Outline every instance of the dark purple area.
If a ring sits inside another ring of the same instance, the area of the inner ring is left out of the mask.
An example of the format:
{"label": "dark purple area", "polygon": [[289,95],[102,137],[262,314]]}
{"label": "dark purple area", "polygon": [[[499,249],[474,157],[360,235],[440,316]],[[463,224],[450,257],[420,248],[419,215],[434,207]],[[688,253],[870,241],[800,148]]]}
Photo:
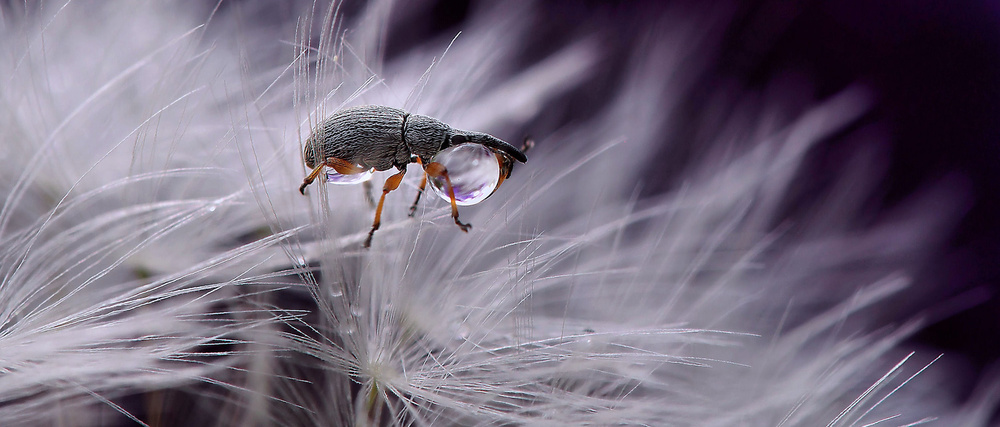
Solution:
{"label": "dark purple area", "polygon": [[[948,178],[967,185],[972,201],[945,249],[929,263],[922,275],[939,287],[931,294],[942,301],[964,294],[970,303],[1000,289],[1000,263],[998,247],[1000,236],[1000,124],[1000,14],[996,4],[985,1],[950,2],[921,0],[902,3],[853,1],[804,3],[789,11],[781,2],[759,2],[741,11],[721,53],[721,72],[742,78],[749,86],[762,85],[787,69],[803,73],[817,84],[817,96],[821,98],[860,81],[876,91],[877,103],[872,120],[888,125],[890,132],[890,167],[881,188],[883,206],[888,209],[919,189]],[[1000,356],[1000,300],[993,295],[985,302],[931,325],[912,339],[912,343],[928,345],[946,352],[961,352],[978,370],[987,367]],[[778,35],[754,33],[769,19],[786,25]],[[761,37],[767,40],[764,47],[757,43]]]}
{"label": "dark purple area", "polygon": [[[942,307],[932,307],[936,321],[912,339],[910,344],[928,346],[951,355],[963,354],[978,373],[1000,358],[1000,298],[992,295],[1000,290],[1000,105],[1000,5],[985,0],[959,1],[912,0],[907,2],[829,1],[796,2],[778,1],[735,2],[729,7],[699,3],[633,2],[547,1],[537,11],[533,40],[545,41],[532,45],[518,60],[528,62],[575,37],[599,34],[609,56],[585,91],[570,94],[536,123],[527,124],[524,132],[536,132],[572,120],[585,120],[620,83],[618,72],[628,59],[621,48],[653,35],[663,13],[689,10],[694,14],[731,13],[731,18],[721,37],[721,49],[693,88],[684,110],[695,119],[708,107],[704,100],[723,83],[735,82],[742,92],[762,91],[789,75],[801,75],[815,86],[805,98],[823,99],[857,83],[874,91],[877,103],[859,126],[876,123],[888,130],[888,146],[883,148],[890,165],[873,201],[873,219],[897,206],[917,191],[948,179],[969,203],[952,208],[964,214],[946,245],[919,273],[921,290],[912,311],[931,301],[942,301]],[[474,7],[490,7],[459,0],[440,0],[429,13],[396,17],[386,51],[390,56],[418,44],[421,39],[454,35]],[[828,164],[805,174],[806,186],[824,184],[823,172],[835,172],[844,152],[852,150],[833,141],[819,150],[817,164]],[[667,170],[679,170],[695,148],[672,145],[661,153]],[[668,190],[670,173],[660,179],[651,179],[646,192]],[[897,322],[925,311],[886,313],[886,322]],[[954,307],[969,307],[956,313]],[[688,130],[677,129],[675,136]]]}
{"label": "dark purple area", "polygon": [[[663,13],[685,10],[704,16],[719,11],[732,14],[720,41],[722,47],[694,88],[684,108],[695,120],[707,106],[698,94],[710,95],[723,83],[736,82],[739,91],[760,92],[789,75],[802,76],[814,85],[805,98],[823,99],[857,83],[872,89],[877,99],[873,110],[858,126],[877,124],[888,130],[887,146],[882,149],[890,164],[872,203],[872,221],[901,204],[914,193],[947,179],[968,203],[948,208],[964,214],[948,242],[918,274],[919,300],[909,311],[886,313],[884,321],[898,323],[906,317],[929,313],[916,310],[931,301],[942,301],[930,310],[934,323],[913,338],[909,344],[931,347],[952,356],[963,355],[974,372],[982,372],[1000,357],[1000,299],[992,295],[1000,290],[1000,168],[1000,5],[986,1],[943,1],[875,2],[854,0],[831,2],[766,1],[738,2],[729,8],[695,2],[683,5],[648,2],[553,1],[538,9],[533,39],[547,41],[531,46],[518,60],[528,62],[574,37],[600,34],[609,56],[585,91],[571,94],[544,117],[526,126],[526,133],[574,120],[584,120],[620,83],[618,72],[627,59],[619,48],[651,36]],[[455,0],[441,0],[429,15],[400,16],[390,35],[388,53],[402,52],[424,38],[454,33],[478,4]],[[854,149],[835,140],[818,150],[818,166],[802,178],[822,186],[825,172],[835,172],[843,153]],[[671,146],[661,154],[669,169],[678,169],[695,148]],[[647,192],[669,189],[669,171],[662,179],[651,179]]]}

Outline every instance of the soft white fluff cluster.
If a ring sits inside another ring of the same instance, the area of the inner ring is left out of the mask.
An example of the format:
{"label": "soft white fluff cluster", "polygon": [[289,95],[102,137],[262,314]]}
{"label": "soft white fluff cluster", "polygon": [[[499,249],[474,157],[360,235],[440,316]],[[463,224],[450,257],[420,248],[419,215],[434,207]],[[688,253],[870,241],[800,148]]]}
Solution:
{"label": "soft white fluff cluster", "polygon": [[[385,104],[440,118],[455,127],[486,131],[517,144],[523,124],[543,116],[564,93],[579,91],[604,61],[600,37],[580,38],[519,69],[509,61],[532,41],[533,5],[476,5],[462,31],[383,61],[385,25],[422,4],[374,2],[343,16],[337,4],[308,4],[280,17],[256,3],[225,4],[215,10],[164,3],[117,1],[5,10],[0,38],[0,256],[0,425],[105,425],[122,421],[160,425],[557,425],[840,426],[984,423],[990,396],[961,407],[943,386],[949,368],[936,355],[898,347],[921,323],[877,324],[872,314],[908,287],[907,273],[941,232],[942,213],[922,207],[949,203],[943,191],[916,198],[910,209],[869,226],[855,222],[879,163],[862,151],[830,188],[790,210],[788,197],[811,146],[851,126],[872,100],[860,87],[789,113],[778,96],[718,101],[743,104],[701,131],[717,142],[680,171],[659,171],[657,155],[683,125],[691,84],[706,64],[721,21],[668,13],[631,52],[616,93],[584,120],[566,121],[552,134],[536,135],[537,147],[491,200],[460,211],[474,229],[465,235],[450,221],[446,203],[428,194],[414,219],[405,216],[420,175],[414,165],[401,189],[390,194],[371,250],[359,248],[373,216],[359,187],[313,184],[304,198],[296,189],[304,175],[300,145],[312,126],[343,105]],[[674,176],[667,193],[640,196],[644,183]]]}

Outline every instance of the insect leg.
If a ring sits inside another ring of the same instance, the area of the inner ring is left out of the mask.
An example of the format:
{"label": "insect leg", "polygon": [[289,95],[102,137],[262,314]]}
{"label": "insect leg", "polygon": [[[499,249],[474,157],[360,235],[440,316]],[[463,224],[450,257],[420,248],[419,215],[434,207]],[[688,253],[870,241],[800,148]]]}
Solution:
{"label": "insect leg", "polygon": [[[419,186],[417,195],[414,201],[409,210],[408,216],[413,217],[417,208],[418,204],[423,192],[424,192],[427,180],[427,175],[426,171],[422,174],[422,178]],[[423,163],[419,156],[413,156],[413,160],[417,163],[423,168]]]}
{"label": "insect leg", "polygon": [[349,175],[361,173],[367,171],[364,167],[347,161],[342,159],[331,157],[327,157],[325,163],[325,165],[335,169],[339,173],[343,175]]}
{"label": "insect leg", "polygon": [[427,176],[426,171],[423,175],[419,186],[417,195],[413,203],[409,209],[408,216],[413,217],[415,213],[420,199],[423,192],[424,192],[427,180]]}
{"label": "insect leg", "polygon": [[306,187],[312,183],[319,174],[322,169],[325,165],[324,164],[320,164],[311,171],[304,179],[302,184],[300,185],[299,190],[302,195],[305,195],[304,191]]}
{"label": "insect leg", "polygon": [[373,186],[370,180],[368,180],[363,182],[363,189],[365,193],[366,200],[370,208],[374,208],[375,204],[373,194]]}
{"label": "insect leg", "polygon": [[386,195],[391,191],[395,190],[400,184],[405,173],[405,167],[400,169],[398,173],[391,176],[385,181],[382,194],[379,200],[376,210],[374,221],[371,229],[363,245],[365,248],[369,248],[374,232],[380,227],[380,217]]}
{"label": "insect leg", "polygon": [[436,162],[431,162],[425,168],[425,174],[434,177],[443,178],[446,183],[446,187],[451,203],[452,211],[452,215],[456,224],[461,228],[463,232],[467,232],[471,228],[470,224],[460,222],[458,218],[458,211],[453,187],[450,180],[446,167],[440,163]]}

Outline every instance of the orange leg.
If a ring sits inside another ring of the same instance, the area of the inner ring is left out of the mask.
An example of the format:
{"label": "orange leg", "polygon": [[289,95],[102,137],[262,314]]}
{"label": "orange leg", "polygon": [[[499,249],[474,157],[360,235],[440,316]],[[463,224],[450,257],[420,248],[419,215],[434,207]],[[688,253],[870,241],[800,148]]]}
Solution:
{"label": "orange leg", "polygon": [[305,194],[304,191],[306,187],[312,183],[319,174],[324,166],[324,164],[320,164],[311,171],[311,173],[306,176],[303,181],[299,188],[300,193],[303,195]]}
{"label": "orange leg", "polygon": [[304,195],[305,188],[313,182],[318,176],[324,166],[330,167],[334,169],[339,173],[346,175],[355,174],[365,172],[366,169],[356,164],[354,164],[342,159],[331,157],[327,157],[325,163],[317,166],[305,177],[299,189],[300,193]]}
{"label": "orange leg", "polygon": [[379,200],[376,210],[374,221],[371,229],[363,245],[365,248],[369,249],[374,232],[380,227],[380,217],[386,195],[391,191],[395,190],[400,184],[405,173],[405,166],[398,173],[391,176],[385,181],[382,194]]}
{"label": "orange leg", "polygon": [[456,224],[461,228],[464,233],[471,229],[471,225],[459,221],[458,212],[454,191],[447,170],[444,165],[437,162],[431,162],[424,167],[425,174],[434,177],[443,178],[446,183],[446,189],[451,201],[452,215]]}
{"label": "orange leg", "polygon": [[[425,189],[427,180],[427,175],[426,170],[422,175],[421,183],[418,188],[418,193],[414,201],[409,210],[408,216],[413,217],[417,208],[420,199]],[[413,156],[413,161],[414,161],[423,168],[424,165],[420,157],[416,156]]]}

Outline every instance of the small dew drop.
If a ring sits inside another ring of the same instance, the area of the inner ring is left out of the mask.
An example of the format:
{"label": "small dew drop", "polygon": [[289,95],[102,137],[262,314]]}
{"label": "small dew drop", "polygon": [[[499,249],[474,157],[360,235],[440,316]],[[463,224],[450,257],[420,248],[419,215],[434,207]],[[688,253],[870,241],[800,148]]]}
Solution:
{"label": "small dew drop", "polygon": [[343,296],[343,291],[339,289],[334,289],[330,290],[329,295],[331,297],[338,298]]}
{"label": "small dew drop", "polygon": [[341,174],[332,169],[331,169],[326,174],[328,184],[329,183],[340,185],[349,185],[356,184],[370,180],[372,178],[374,169],[370,169],[364,172],[360,173],[347,175]]}
{"label": "small dew drop", "polygon": [[364,316],[365,312],[364,308],[359,305],[351,305],[350,312],[355,316],[359,317]]}
{"label": "small dew drop", "polygon": [[[440,163],[446,167],[455,195],[456,204],[464,206],[473,205],[483,201],[491,195],[499,185],[500,167],[496,154],[485,146],[471,143],[457,145],[441,151],[434,157],[434,161]],[[451,202],[449,197],[444,179],[429,177],[430,185],[436,193],[445,200]]]}

